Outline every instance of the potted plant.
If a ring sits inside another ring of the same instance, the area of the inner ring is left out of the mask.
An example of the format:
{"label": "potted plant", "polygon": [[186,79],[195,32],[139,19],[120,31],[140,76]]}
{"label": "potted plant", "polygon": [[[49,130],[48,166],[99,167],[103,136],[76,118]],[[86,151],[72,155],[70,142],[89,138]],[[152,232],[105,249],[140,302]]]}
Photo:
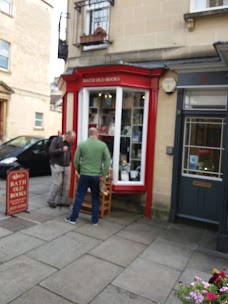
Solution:
{"label": "potted plant", "polygon": [[95,30],[94,34],[86,35],[84,35],[80,36],[80,44],[83,45],[91,45],[102,44],[104,41],[104,39],[107,35],[106,31],[103,28],[99,27]]}

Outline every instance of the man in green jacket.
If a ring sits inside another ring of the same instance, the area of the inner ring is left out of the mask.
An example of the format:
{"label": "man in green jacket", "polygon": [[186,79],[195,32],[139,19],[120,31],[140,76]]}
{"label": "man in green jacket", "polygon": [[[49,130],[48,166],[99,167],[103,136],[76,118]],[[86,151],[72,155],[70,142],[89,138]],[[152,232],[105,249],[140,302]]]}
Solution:
{"label": "man in green jacket", "polygon": [[77,191],[72,213],[70,216],[65,218],[66,221],[72,224],[75,224],[79,214],[81,206],[87,191],[90,187],[92,198],[92,224],[96,225],[98,224],[99,216],[100,199],[99,196],[99,181],[104,179],[108,174],[110,163],[110,153],[106,144],[98,139],[98,132],[96,128],[89,128],[89,136],[87,140],[79,144],[76,151],[74,159],[75,168],[80,177],[78,182]]}

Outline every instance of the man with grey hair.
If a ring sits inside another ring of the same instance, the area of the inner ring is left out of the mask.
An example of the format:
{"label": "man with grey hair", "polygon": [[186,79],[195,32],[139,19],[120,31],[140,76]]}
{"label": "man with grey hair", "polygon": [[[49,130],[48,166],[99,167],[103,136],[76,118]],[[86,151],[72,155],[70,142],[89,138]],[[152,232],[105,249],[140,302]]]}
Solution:
{"label": "man with grey hair", "polygon": [[77,134],[73,131],[68,131],[65,135],[61,136],[57,136],[52,140],[49,151],[50,157],[50,161],[52,176],[52,183],[51,188],[49,194],[48,203],[51,208],[56,208],[56,199],[59,195],[59,201],[58,203],[62,206],[70,206],[69,199],[69,195],[70,173],[70,167],[72,148],[72,144],[75,140]]}
{"label": "man with grey hair", "polygon": [[100,191],[99,186],[99,181],[104,179],[108,174],[110,163],[110,153],[106,144],[98,139],[98,132],[96,128],[90,128],[88,134],[88,139],[78,145],[75,155],[74,160],[75,168],[77,173],[80,174],[77,187],[77,191],[72,213],[70,216],[65,218],[66,221],[72,224],[75,224],[78,217],[83,200],[88,188],[92,189],[91,190],[92,200],[92,219],[91,217],[92,224],[96,225],[98,224],[99,216],[100,199],[99,196]]}

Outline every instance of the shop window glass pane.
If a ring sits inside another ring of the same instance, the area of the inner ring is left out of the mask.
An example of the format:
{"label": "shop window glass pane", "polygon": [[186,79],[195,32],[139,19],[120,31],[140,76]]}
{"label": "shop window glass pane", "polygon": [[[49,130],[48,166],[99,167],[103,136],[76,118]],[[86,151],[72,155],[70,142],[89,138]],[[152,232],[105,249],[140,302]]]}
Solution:
{"label": "shop window glass pane", "polygon": [[107,145],[111,154],[111,157],[113,157],[114,134],[115,126],[115,118],[116,96],[116,91],[99,91],[101,92],[95,91],[97,92],[90,92],[89,103],[89,128],[94,127],[98,129],[99,137],[100,140],[104,141]]}
{"label": "shop window glass pane", "polygon": [[140,181],[140,176],[142,157],[142,141],[144,117],[144,105],[145,95],[143,92],[139,92],[123,91],[122,111],[121,128],[120,150],[119,177],[120,181]]}
{"label": "shop window glass pane", "polygon": [[183,174],[193,174],[201,176],[205,176],[217,178],[222,178],[223,172],[224,149],[225,127],[225,119],[221,118],[186,118],[185,125],[185,141],[183,153]]}

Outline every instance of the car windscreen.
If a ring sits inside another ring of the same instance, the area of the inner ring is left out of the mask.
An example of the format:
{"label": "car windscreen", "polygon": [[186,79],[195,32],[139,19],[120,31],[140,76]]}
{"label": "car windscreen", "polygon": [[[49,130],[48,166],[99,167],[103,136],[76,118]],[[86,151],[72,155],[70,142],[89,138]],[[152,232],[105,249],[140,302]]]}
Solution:
{"label": "car windscreen", "polygon": [[35,138],[26,136],[21,136],[19,137],[18,137],[9,141],[6,143],[4,144],[8,145],[15,146],[15,147],[24,148],[36,142],[39,139]]}

